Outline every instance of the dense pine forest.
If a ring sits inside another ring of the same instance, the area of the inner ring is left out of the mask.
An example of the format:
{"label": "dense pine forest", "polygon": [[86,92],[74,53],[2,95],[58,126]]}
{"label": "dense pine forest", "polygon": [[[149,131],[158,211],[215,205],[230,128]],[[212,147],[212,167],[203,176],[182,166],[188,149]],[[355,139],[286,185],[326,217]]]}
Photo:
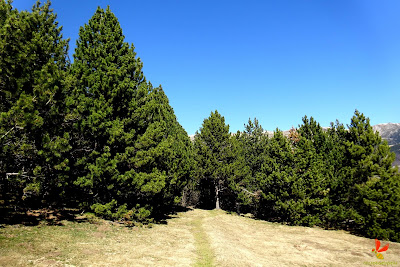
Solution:
{"label": "dense pine forest", "polygon": [[291,130],[287,137],[277,128],[270,137],[255,118],[249,120],[242,131],[231,133],[224,117],[217,111],[211,111],[192,141],[178,121],[161,86],[155,87],[146,79],[142,70],[143,64],[135,52],[133,44],[126,43],[118,20],[108,7],[105,11],[99,7],[89,21],[81,27],[72,62],[68,56],[68,39],[64,38],[49,2],[36,4],[30,12],[13,9],[11,1],[0,1],[0,206],[2,214],[44,208],[56,209],[69,208],[90,211],[103,218],[120,221],[132,226],[134,222],[149,223],[183,205],[253,214],[256,218],[293,225],[318,226],[329,229],[345,229],[364,236],[400,242],[400,176],[397,167],[391,167],[395,157],[388,145],[371,127],[368,117],[356,110],[347,126],[337,121],[325,130],[313,117],[304,116],[301,125]]}

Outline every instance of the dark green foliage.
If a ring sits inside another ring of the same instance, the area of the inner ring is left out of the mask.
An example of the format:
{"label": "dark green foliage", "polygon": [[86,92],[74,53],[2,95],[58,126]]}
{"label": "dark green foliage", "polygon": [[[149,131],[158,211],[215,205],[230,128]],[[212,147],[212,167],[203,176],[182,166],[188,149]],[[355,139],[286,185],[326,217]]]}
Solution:
{"label": "dark green foliage", "polygon": [[324,142],[319,140],[324,140],[325,134],[320,126],[311,118],[310,122],[306,116],[303,120],[304,123],[299,130],[292,129],[288,137],[283,136],[282,132],[278,130],[275,131],[274,135],[264,147],[264,153],[260,150],[258,154],[258,158],[264,157],[261,171],[258,175],[259,187],[252,190],[260,189],[261,197],[257,209],[256,216],[273,220],[283,221],[291,224],[310,225],[322,225],[321,217],[329,201],[328,197],[330,176],[325,171],[322,152],[318,151],[323,148],[318,145]]}
{"label": "dark green foliage", "polygon": [[126,43],[117,19],[111,11],[99,8],[85,27],[81,27],[70,75],[71,95],[68,99],[70,111],[69,118],[73,125],[73,145],[72,157],[76,158],[75,164],[76,168],[75,173],[77,178],[74,184],[80,186],[82,196],[91,207],[100,215],[112,218],[122,218],[124,213],[129,214],[134,218],[136,213],[142,220],[163,210],[179,202],[181,193],[191,170],[190,161],[190,141],[186,133],[179,124],[164,92],[161,87],[155,88],[145,80],[142,71],[142,63],[137,59],[133,47]]}
{"label": "dark green foliage", "polygon": [[130,155],[137,177],[133,182],[138,191],[137,195],[146,194],[145,202],[154,207],[177,204],[180,202],[180,196],[192,169],[191,144],[187,134],[177,121],[173,111],[163,90],[161,87],[152,89],[147,95],[142,95],[138,102],[142,103],[133,116],[141,118],[137,124],[149,123],[143,134],[139,134],[135,146],[135,154]]}
{"label": "dark green foliage", "polygon": [[268,146],[268,136],[265,134],[263,129],[256,118],[252,121],[249,119],[244,132],[238,132],[235,136],[234,140],[237,140],[241,146],[241,155],[244,166],[242,169],[245,173],[240,181],[237,181],[236,189],[241,205],[240,212],[250,212],[257,213],[257,205],[258,207],[261,192],[260,187],[260,182],[265,179],[265,173],[263,169],[268,160],[268,156],[267,152]]}
{"label": "dark green foliage", "polygon": [[267,138],[257,120],[249,121],[243,133],[238,133],[235,138],[241,145],[239,152],[246,164],[240,168],[245,172],[239,179],[235,181],[236,193],[241,204],[258,217],[298,225],[317,225],[330,228],[346,229],[375,238],[399,240],[400,202],[400,183],[398,170],[392,167],[394,156],[386,142],[378,134],[373,131],[368,118],[356,111],[347,130],[343,125],[338,122],[325,131],[313,118],[304,117],[302,125],[297,129],[292,129],[286,138],[278,129],[272,138]]}
{"label": "dark green foliage", "polygon": [[147,91],[147,84],[144,79],[140,60],[136,59],[133,47],[124,42],[122,31],[116,18],[109,9],[105,11],[98,8],[94,15],[85,26],[81,27],[74,56],[74,62],[71,67],[70,76],[71,93],[67,101],[70,111],[68,119],[72,124],[73,149],[71,157],[74,158],[74,174],[77,178],[74,183],[82,188],[82,197],[87,199],[87,204],[100,202],[104,204],[112,201],[114,195],[121,194],[120,190],[125,184],[134,179],[134,175],[129,167],[127,153],[132,153],[136,137],[136,126],[131,116],[136,107],[136,92],[140,87]]}
{"label": "dark green foliage", "polygon": [[282,132],[278,129],[274,132],[274,136],[269,141],[268,150],[266,151],[268,158],[262,167],[262,171],[264,174],[260,180],[259,178],[262,199],[259,208],[257,216],[264,218],[270,218],[274,220],[279,220],[288,221],[289,218],[295,220],[297,216],[295,209],[299,207],[295,205],[290,205],[292,200],[291,195],[292,185],[295,181],[295,176],[293,176],[294,158],[293,152],[288,139],[284,137]]}
{"label": "dark green foliage", "polygon": [[226,125],[224,117],[216,111],[211,113],[209,117],[205,119],[199,132],[196,132],[194,143],[194,151],[196,159],[196,177],[199,179],[205,179],[214,185],[215,191],[210,197],[214,198],[215,208],[220,209],[220,201],[226,201],[231,190],[234,184],[235,172],[235,146],[231,140],[231,136],[229,130],[229,125]]}
{"label": "dark green foliage", "polygon": [[63,153],[69,150],[68,135],[62,131],[63,116],[65,111],[63,84],[66,69],[68,65],[66,58],[68,42],[62,38],[61,30],[56,21],[56,16],[50,8],[50,2],[43,5],[38,2],[33,6],[32,12],[20,11],[11,8],[11,3],[2,1],[0,5],[1,22],[0,29],[0,143],[1,150],[0,159],[0,174],[4,190],[11,196],[5,199],[11,198],[18,201],[22,198],[29,200],[30,206],[36,200],[46,201],[50,204],[57,201],[58,197],[64,193],[65,179],[65,173],[69,168],[69,162],[67,158],[63,158]]}
{"label": "dark green foliage", "polygon": [[301,219],[299,223],[303,225],[322,225],[325,223],[324,218],[329,202],[330,204],[329,195],[332,178],[333,179],[330,166],[330,144],[327,135],[319,124],[311,117],[309,121],[308,117],[303,117],[303,123],[298,130],[298,138],[293,144],[295,151],[295,171],[297,178],[299,200],[303,203],[303,207]]}
{"label": "dark green foliage", "polygon": [[400,235],[400,176],[396,169],[392,167],[395,156],[390,150],[387,142],[382,140],[378,133],[374,132],[367,118],[363,114],[356,111],[352,118],[349,127],[347,142],[345,141],[347,165],[351,168],[347,177],[352,185],[349,188],[349,204],[354,207],[361,218],[357,223],[357,227],[359,231],[372,237],[395,240],[399,241]]}
{"label": "dark green foliage", "polygon": [[180,196],[192,169],[191,143],[185,131],[179,124],[164,92],[161,87],[154,88],[144,77],[140,60],[136,58],[133,46],[126,43],[117,19],[109,9],[105,11],[99,8],[87,25],[81,28],[73,63],[70,67],[66,59],[67,41],[62,39],[61,30],[55,21],[56,17],[49,8],[50,2],[42,5],[38,2],[31,12],[20,12],[12,8],[11,2],[0,3],[1,24],[0,33],[0,98],[1,118],[0,131],[1,153],[0,158],[1,200],[26,200],[27,207],[33,207],[35,202],[40,201],[45,206],[63,204],[90,208],[105,218],[146,221],[180,202]]}

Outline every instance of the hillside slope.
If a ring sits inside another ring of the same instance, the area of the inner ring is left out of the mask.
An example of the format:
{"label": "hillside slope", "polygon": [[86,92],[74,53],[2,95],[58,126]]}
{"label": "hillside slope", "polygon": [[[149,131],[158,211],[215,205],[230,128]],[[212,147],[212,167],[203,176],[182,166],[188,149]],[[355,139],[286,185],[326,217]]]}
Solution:
{"label": "hillside slope", "polygon": [[383,124],[380,124],[372,126],[374,130],[379,132],[383,139],[387,140],[389,144],[389,145],[393,145],[400,144],[400,123],[387,123]]}
{"label": "hillside slope", "polygon": [[374,130],[379,132],[383,139],[387,140],[391,148],[391,151],[395,153],[396,155],[396,159],[394,163],[394,165],[400,166],[400,123],[387,123],[383,124],[380,124],[372,126]]}
{"label": "hillside slope", "polygon": [[393,145],[390,147],[390,150],[396,154],[396,158],[393,164],[399,166],[400,168],[400,142],[399,144]]}

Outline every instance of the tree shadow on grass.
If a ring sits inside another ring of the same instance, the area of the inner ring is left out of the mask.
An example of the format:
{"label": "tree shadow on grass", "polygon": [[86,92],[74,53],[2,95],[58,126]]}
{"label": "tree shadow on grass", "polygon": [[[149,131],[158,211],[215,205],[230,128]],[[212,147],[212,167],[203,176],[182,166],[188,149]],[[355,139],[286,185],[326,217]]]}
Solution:
{"label": "tree shadow on grass", "polygon": [[[6,225],[13,225],[36,226],[42,224],[56,226],[63,226],[63,220],[81,223],[84,222],[95,223],[100,223],[103,219],[82,214],[82,210],[76,209],[61,208],[55,209],[46,208],[38,209],[28,209],[5,207],[0,207],[0,227],[4,227]],[[168,224],[168,220],[179,217],[177,213],[191,211],[193,209],[190,207],[176,206],[166,210],[161,211],[154,216],[152,223],[157,224]],[[125,224],[127,226],[133,226],[136,224],[126,224],[122,222],[104,220],[104,222],[121,225]]]}
{"label": "tree shadow on grass", "polygon": [[166,211],[155,214],[154,219],[154,223],[157,224],[168,224],[168,220],[179,217],[178,214],[180,212],[187,212],[193,209],[194,208],[189,207],[179,206],[174,206],[174,207]]}
{"label": "tree shadow on grass", "polygon": [[81,215],[80,211],[77,209],[68,209],[64,208],[60,209],[47,209],[49,208],[41,209],[30,210],[20,209],[15,209],[7,207],[0,207],[0,225],[17,225],[34,226],[38,225],[43,222],[48,225],[62,226],[63,225],[62,221],[65,220],[79,222],[83,222],[87,221],[87,218]]}

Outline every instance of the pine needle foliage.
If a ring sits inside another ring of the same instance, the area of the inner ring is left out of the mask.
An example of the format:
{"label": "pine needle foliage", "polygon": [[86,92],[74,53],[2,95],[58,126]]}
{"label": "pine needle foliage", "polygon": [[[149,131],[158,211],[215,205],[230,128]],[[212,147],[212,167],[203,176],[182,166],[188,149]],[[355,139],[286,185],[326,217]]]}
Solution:
{"label": "pine needle foliage", "polygon": [[181,192],[190,172],[190,141],[186,133],[177,121],[173,111],[161,86],[154,89],[151,83],[146,81],[142,71],[142,64],[134,51],[134,47],[125,42],[119,22],[108,6],[105,11],[99,7],[87,24],[81,27],[70,73],[71,95],[68,99],[68,105],[70,109],[69,117],[73,124],[74,147],[73,154],[77,178],[73,183],[81,188],[82,197],[87,200],[81,203],[90,207],[98,214],[109,218],[146,220],[170,206],[179,202]]}
{"label": "pine needle foliage", "polygon": [[63,133],[62,126],[65,109],[65,101],[64,78],[69,64],[67,58],[68,40],[63,39],[61,32],[62,28],[57,25],[56,16],[50,8],[50,2],[42,4],[38,1],[33,7],[31,12],[19,11],[12,7],[12,2],[1,1],[0,6],[0,143],[0,171],[3,199],[16,201],[17,205],[23,205],[20,200],[26,200],[24,204],[35,205],[50,205],[56,201],[59,196],[64,194],[64,188],[66,184],[66,173],[69,168],[69,159],[62,157],[64,153],[70,149],[68,133]]}
{"label": "pine needle foliage", "polygon": [[250,121],[243,132],[237,134],[245,160],[246,175],[236,184],[238,197],[242,205],[247,207],[257,217],[273,221],[278,221],[294,225],[319,226],[328,228],[345,229],[370,237],[399,241],[400,176],[397,168],[392,167],[394,157],[386,141],[382,141],[379,133],[373,131],[368,118],[356,110],[347,129],[338,121],[329,128],[324,130],[313,118],[304,117],[303,122],[298,129],[292,129],[287,137],[277,129],[269,140],[264,134],[257,120]]}
{"label": "pine needle foliage", "polygon": [[216,110],[215,112],[211,112],[210,116],[204,120],[200,132],[196,132],[194,140],[194,152],[196,163],[195,175],[200,183],[206,181],[204,189],[207,191],[207,198],[212,199],[210,205],[218,209],[224,206],[230,208],[228,204],[225,205],[229,198],[223,196],[230,195],[234,183],[233,181],[235,177],[235,147],[229,131],[229,125],[225,125],[225,118]]}

